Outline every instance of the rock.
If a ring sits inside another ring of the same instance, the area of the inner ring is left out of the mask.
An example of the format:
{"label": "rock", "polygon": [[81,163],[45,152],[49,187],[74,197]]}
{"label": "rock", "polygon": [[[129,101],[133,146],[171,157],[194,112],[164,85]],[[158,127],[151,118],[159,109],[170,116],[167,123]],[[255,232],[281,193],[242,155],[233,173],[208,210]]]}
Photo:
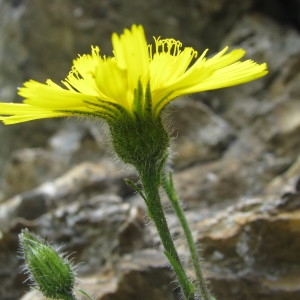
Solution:
{"label": "rock", "polygon": [[196,165],[185,170],[178,172],[174,175],[174,179],[175,185],[179,194],[189,208],[204,207],[210,206],[217,203],[225,206],[230,202],[235,201],[244,195],[248,189],[252,188],[252,183],[250,180],[248,171],[241,172],[239,161],[233,160],[220,161],[197,165]]}
{"label": "rock", "polygon": [[68,166],[75,164],[82,161],[99,161],[107,150],[108,130],[101,120],[88,120],[66,119],[60,127],[49,139],[49,145],[51,150],[56,156],[61,156],[68,162]]}
{"label": "rock", "polygon": [[300,162],[300,158],[298,155],[298,157],[295,161],[286,172],[283,173],[276,177],[268,184],[266,188],[267,192],[272,193],[282,193],[299,192],[300,190],[299,184]]}
{"label": "rock", "polygon": [[65,162],[58,156],[51,152],[41,148],[32,149],[28,148],[14,151],[11,155],[10,158],[5,167],[4,174],[4,181],[5,193],[8,197],[25,191],[31,189],[44,182],[59,175],[65,166]]}
{"label": "rock", "polygon": [[[258,295],[265,295],[265,299],[296,299],[300,294],[299,286],[292,283],[298,281],[300,276],[299,269],[300,261],[297,254],[300,246],[298,242],[300,236],[299,229],[299,206],[294,210],[287,212],[279,205],[271,210],[271,205],[266,204],[266,199],[254,199],[245,202],[237,207],[230,207],[212,219],[207,219],[198,225],[201,232],[199,238],[202,245],[203,256],[206,257],[206,265],[213,289],[218,298],[223,299],[235,297],[239,299],[252,299]],[[228,283],[228,289],[223,286],[224,282]],[[294,200],[299,203],[300,198]],[[268,201],[274,201],[272,197]]]}
{"label": "rock", "polygon": [[299,159],[289,170],[272,181],[262,197],[242,199],[236,204],[230,206],[222,211],[210,210],[207,218],[200,219],[196,210],[190,212],[189,220],[194,220],[192,225],[202,249],[202,254],[205,259],[205,269],[213,290],[218,299],[250,299],[263,297],[263,299],[298,299],[300,292],[298,282],[300,274],[299,270],[300,260],[298,255],[300,244],[299,220],[300,212],[300,194],[298,189],[299,177]]}
{"label": "rock", "polygon": [[[275,177],[285,172],[297,157],[297,146],[299,141],[297,132],[299,131],[298,127],[291,127],[292,135],[288,133],[284,136],[284,127],[280,127],[278,121],[275,129],[273,123],[277,109],[274,109],[260,118],[250,127],[240,131],[235,141],[230,146],[221,158],[215,161],[197,164],[189,168],[177,172],[174,176],[175,183],[179,193],[184,201],[186,201],[189,207],[205,207],[208,205],[213,205],[217,203],[222,206],[244,197],[251,197],[260,195],[263,191],[265,186]],[[281,139],[287,139],[281,144],[285,146],[276,146],[274,141],[281,136]],[[288,147],[285,151],[279,151],[286,146]],[[282,135],[277,134],[282,131]],[[263,132],[260,128],[264,128]]]}
{"label": "rock", "polygon": [[255,10],[259,10],[262,13],[269,16],[276,21],[281,24],[283,23],[296,28],[299,28],[300,24],[300,20],[298,12],[300,7],[300,4],[299,0],[293,0],[285,2],[285,3],[278,1],[275,2],[271,0],[267,0],[263,2],[256,2],[255,9]]}
{"label": "rock", "polygon": [[[99,270],[111,267],[121,252],[126,252],[126,248],[123,241],[124,230],[129,227],[129,224],[135,224],[135,227],[131,227],[130,233],[126,236],[128,240],[127,247],[131,244],[135,245],[137,249],[143,245],[143,220],[143,213],[139,211],[139,207],[131,207],[126,203],[122,203],[122,198],[112,195],[95,196],[84,202],[77,202],[63,206],[56,210],[42,216],[36,221],[36,229],[41,236],[46,236],[50,239],[64,244],[65,250],[71,253],[76,252],[76,262],[85,262],[77,267],[77,271],[82,274],[86,273],[90,274]],[[60,230],[63,225],[65,230]]]}
{"label": "rock", "polygon": [[95,123],[89,122],[78,122],[78,120],[66,120],[59,123],[61,128],[47,138],[47,143],[50,147],[44,148],[39,147],[35,148],[21,148],[10,153],[3,167],[3,177],[2,182],[3,194],[3,198],[7,198],[15,194],[20,193],[33,188],[39,185],[43,182],[51,180],[67,171],[75,165],[81,162],[88,161],[97,163],[102,157],[107,148],[104,150],[108,143],[107,131],[105,126],[99,122]]}
{"label": "rock", "polygon": [[15,196],[0,204],[0,213],[1,219],[0,224],[0,228],[7,228],[12,220],[19,217],[27,219],[33,220],[46,213],[50,210],[58,207],[64,203],[69,203],[75,201],[86,201],[88,196],[96,195],[99,193],[114,192],[123,196],[130,192],[123,179],[123,176],[131,177],[131,174],[127,172],[119,172],[115,165],[105,160],[94,164],[86,162],[73,168],[61,176],[52,181],[45,182],[36,188]]}
{"label": "rock", "polygon": [[[174,165],[176,169],[181,169],[199,162],[208,161],[220,158],[234,137],[234,131],[226,121],[219,117],[205,105],[190,99],[185,99],[175,103],[168,114],[170,114],[171,124],[172,135],[174,138]],[[197,126],[195,126],[195,120],[197,120]]]}
{"label": "rock", "polygon": [[24,124],[18,124],[11,126],[5,126],[1,124],[0,128],[0,132],[1,140],[4,141],[1,145],[0,150],[0,175],[2,176],[5,166],[10,163],[11,157],[16,150],[23,150],[24,148],[33,149],[37,148],[38,149],[45,148],[44,151],[47,152],[48,140],[50,136],[55,133],[62,124],[62,120],[57,119],[55,120],[49,120],[43,123],[43,120],[39,120],[32,122],[28,122],[24,127]]}

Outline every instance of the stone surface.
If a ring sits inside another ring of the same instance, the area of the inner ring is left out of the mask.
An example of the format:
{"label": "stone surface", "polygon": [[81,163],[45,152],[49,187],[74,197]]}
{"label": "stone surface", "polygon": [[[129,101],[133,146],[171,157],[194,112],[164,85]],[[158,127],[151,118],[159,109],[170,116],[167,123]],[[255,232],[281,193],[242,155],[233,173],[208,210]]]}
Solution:
{"label": "stone surface", "polygon": [[5,192],[6,196],[10,196],[13,194],[17,194],[25,191],[35,187],[40,184],[52,178],[47,177],[52,175],[54,179],[58,175],[63,168],[64,164],[64,161],[60,160],[60,157],[46,150],[39,148],[31,149],[27,148],[13,151],[10,157],[10,161],[6,164],[3,176],[4,180]]}
{"label": "stone surface", "polygon": [[[175,154],[173,163],[176,169],[181,169],[195,164],[200,162],[214,160],[221,157],[223,153],[232,141],[235,135],[234,131],[226,121],[218,116],[206,106],[191,99],[185,99],[176,102],[169,112],[171,121],[171,134],[176,140],[176,142],[173,150]],[[195,119],[199,123],[195,127]]]}
{"label": "stone surface", "polygon": [[[252,299],[258,297],[262,299],[297,299],[300,295],[299,284],[300,274],[299,270],[300,262],[298,254],[300,247],[299,240],[300,236],[299,225],[299,220],[299,194],[291,199],[288,207],[284,198],[281,201],[274,196],[267,199],[253,199],[236,207],[230,207],[214,219],[203,221],[207,224],[198,224],[200,228],[210,228],[200,238],[203,254],[206,259],[206,265],[213,289],[219,299],[228,299],[233,296],[237,299]],[[225,280],[231,286],[227,291],[221,287]],[[275,207],[273,202],[277,202]]]}
{"label": "stone surface", "polygon": [[[201,52],[208,46],[214,52],[226,45],[246,48],[248,58],[268,63],[270,74],[260,80],[240,86],[188,96],[175,102],[166,114],[170,121],[168,126],[174,140],[172,166],[175,170],[174,179],[196,239],[204,257],[204,273],[218,299],[296,300],[300,298],[299,280],[300,220],[300,98],[299,81],[300,50],[299,20],[295,8],[300,6],[297,0],[279,1],[232,1],[226,0],[174,1],[77,1],[0,0],[1,17],[0,22],[0,101],[17,101],[16,86],[31,78],[42,81],[49,77],[59,82],[69,71],[71,60],[81,53],[88,52],[92,43],[101,45],[103,53],[110,54],[110,34],[134,23],[143,23],[150,39],[152,35],[178,38],[186,44],[194,46]],[[20,262],[16,257],[18,245],[17,234],[25,227],[64,247],[79,265],[80,286],[102,300],[137,299],[179,299],[178,289],[174,285],[155,230],[148,218],[144,203],[138,195],[124,183],[123,177],[137,180],[131,168],[121,164],[110,151],[108,128],[98,121],[58,120],[37,121],[9,127],[0,126],[0,276],[0,298],[4,300],[18,300],[30,288],[24,284],[25,276],[19,273]],[[169,224],[181,257],[192,277],[187,248],[178,222],[164,197]],[[28,293],[22,299],[42,299],[38,293]]]}
{"label": "stone surface", "polygon": [[42,215],[51,209],[58,208],[63,204],[71,203],[76,197],[76,201],[85,201],[87,198],[100,193],[113,193],[125,196],[128,191],[123,180],[123,176],[130,177],[131,173],[123,171],[119,173],[119,169],[109,161],[105,160],[94,164],[87,162],[79,164],[54,180],[46,182],[35,188],[15,196],[5,201],[5,205],[0,206],[0,229],[8,227],[10,222],[15,218],[24,218],[32,220]]}

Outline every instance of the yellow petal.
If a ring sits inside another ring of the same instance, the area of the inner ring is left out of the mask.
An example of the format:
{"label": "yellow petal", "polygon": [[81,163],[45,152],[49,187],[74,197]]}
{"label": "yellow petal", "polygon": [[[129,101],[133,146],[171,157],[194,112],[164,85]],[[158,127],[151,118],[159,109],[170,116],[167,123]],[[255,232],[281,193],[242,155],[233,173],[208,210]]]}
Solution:
{"label": "yellow petal", "polygon": [[190,47],[183,47],[181,42],[171,38],[167,39],[154,38],[154,45],[147,45],[144,30],[142,26],[133,25],[130,29],[125,29],[122,35],[112,34],[113,57],[105,57],[100,55],[100,47],[92,46],[91,54],[82,55],[73,61],[73,68],[60,86],[49,79],[45,84],[33,80],[27,81],[19,90],[18,94],[25,98],[23,104],[0,104],[0,120],[7,123],[16,123],[41,118],[76,115],[97,116],[116,121],[126,110],[133,118],[137,112],[144,116],[146,111],[152,113],[152,117],[158,117],[162,109],[171,101],[177,97],[182,95],[232,86],[254,80],[267,74],[267,64],[258,64],[250,60],[239,61],[246,54],[244,49],[236,49],[228,52],[228,46],[212,57],[206,58],[207,50],[205,50],[197,60],[197,51]]}

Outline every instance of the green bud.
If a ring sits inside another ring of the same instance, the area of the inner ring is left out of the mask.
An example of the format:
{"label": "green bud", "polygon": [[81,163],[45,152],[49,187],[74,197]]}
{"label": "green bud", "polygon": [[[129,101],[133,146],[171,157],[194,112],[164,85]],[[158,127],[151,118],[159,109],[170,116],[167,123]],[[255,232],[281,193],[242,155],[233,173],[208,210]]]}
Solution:
{"label": "green bud", "polygon": [[25,228],[19,235],[19,238],[22,256],[25,261],[25,269],[33,286],[39,290],[43,295],[51,299],[74,300],[73,290],[75,282],[75,273],[71,264],[65,256],[64,254],[58,252],[40,237],[32,233]]}

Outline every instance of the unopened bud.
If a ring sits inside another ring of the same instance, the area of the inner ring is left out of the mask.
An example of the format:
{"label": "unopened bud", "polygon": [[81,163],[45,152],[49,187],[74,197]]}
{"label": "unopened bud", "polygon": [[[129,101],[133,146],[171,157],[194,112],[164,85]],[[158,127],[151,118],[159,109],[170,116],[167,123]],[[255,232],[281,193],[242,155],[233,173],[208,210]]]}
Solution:
{"label": "unopened bud", "polygon": [[52,247],[42,238],[32,233],[25,228],[19,235],[22,256],[25,261],[25,270],[28,275],[33,287],[37,288],[43,295],[51,299],[74,300],[75,298],[73,292],[75,281],[75,273],[70,262],[64,254],[57,251]]}

